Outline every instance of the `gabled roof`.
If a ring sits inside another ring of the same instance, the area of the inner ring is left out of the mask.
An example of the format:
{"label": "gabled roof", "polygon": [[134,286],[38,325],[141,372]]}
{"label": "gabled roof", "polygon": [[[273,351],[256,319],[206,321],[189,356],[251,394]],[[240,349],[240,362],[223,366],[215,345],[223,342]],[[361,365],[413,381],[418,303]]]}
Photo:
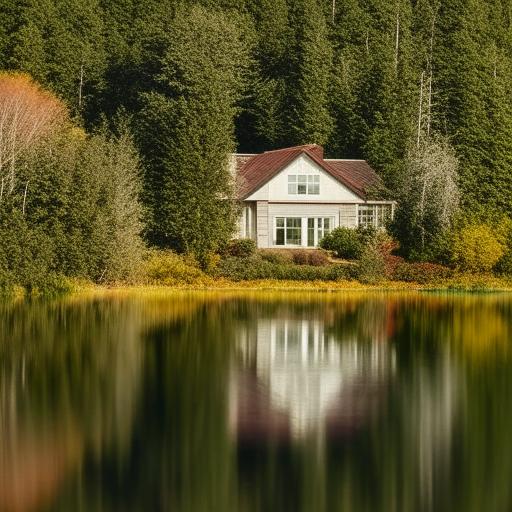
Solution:
{"label": "gabled roof", "polygon": [[300,155],[305,154],[326,172],[359,197],[366,199],[368,190],[380,184],[380,179],[374,170],[363,160],[323,160],[323,147],[316,145],[303,145],[266,152],[256,155],[235,155],[237,179],[239,183],[239,198],[245,199],[264,185]]}

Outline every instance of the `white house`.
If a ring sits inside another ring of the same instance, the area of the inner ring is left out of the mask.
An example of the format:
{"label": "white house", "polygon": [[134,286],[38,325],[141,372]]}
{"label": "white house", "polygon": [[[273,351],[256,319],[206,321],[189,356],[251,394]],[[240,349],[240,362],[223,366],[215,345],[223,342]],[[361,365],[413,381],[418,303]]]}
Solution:
{"label": "white house", "polygon": [[239,237],[255,239],[259,248],[316,247],[321,239],[333,229],[339,226],[356,227],[360,225],[383,226],[386,220],[393,215],[394,202],[387,200],[370,200],[369,195],[381,185],[379,177],[365,160],[324,159],[322,146],[315,145],[304,145],[256,154],[234,154],[233,161],[238,190],[238,196],[244,205],[239,227]]}

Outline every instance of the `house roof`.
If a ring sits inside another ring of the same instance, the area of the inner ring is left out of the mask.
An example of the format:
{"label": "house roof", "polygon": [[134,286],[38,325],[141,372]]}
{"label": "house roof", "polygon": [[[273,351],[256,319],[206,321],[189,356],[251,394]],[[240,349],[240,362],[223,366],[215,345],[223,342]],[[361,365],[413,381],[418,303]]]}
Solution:
{"label": "house roof", "polygon": [[381,184],[380,178],[365,160],[335,160],[323,158],[323,147],[316,145],[303,145],[266,152],[255,155],[235,155],[235,162],[237,178],[239,185],[239,198],[245,199],[265,184],[299,156],[305,154],[325,171],[358,196],[365,200],[369,189]]}

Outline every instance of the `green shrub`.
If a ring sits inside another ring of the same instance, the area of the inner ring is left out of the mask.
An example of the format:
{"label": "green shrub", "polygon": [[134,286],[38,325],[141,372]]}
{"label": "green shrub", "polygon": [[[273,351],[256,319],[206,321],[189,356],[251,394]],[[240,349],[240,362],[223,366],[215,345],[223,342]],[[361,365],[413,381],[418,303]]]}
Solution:
{"label": "green shrub", "polygon": [[272,263],[259,257],[243,258],[230,257],[222,260],[219,264],[217,271],[217,275],[235,281],[268,279],[285,280],[305,281],[310,280],[324,280],[331,281],[341,279],[348,279],[352,277],[352,270],[350,266],[335,264],[321,266]]}
{"label": "green shrub", "polygon": [[234,281],[263,279],[269,279],[273,278],[273,268],[279,266],[279,264],[274,264],[255,256],[249,258],[229,257],[221,260],[217,268],[217,275]]}
{"label": "green shrub", "polygon": [[503,224],[504,239],[506,244],[506,251],[505,253],[498,262],[496,266],[496,270],[501,274],[508,276],[512,276],[512,222],[507,218]]}
{"label": "green shrub", "polygon": [[441,280],[449,278],[453,275],[453,271],[449,268],[445,266],[433,263],[417,262],[412,263],[402,262],[397,265],[392,277],[395,281],[414,282],[422,284],[429,283],[435,283]]}
{"label": "green shrub", "polygon": [[338,227],[325,236],[320,242],[321,248],[331,251],[339,258],[352,259],[356,259],[361,256],[363,249],[363,244],[357,230],[345,227]]}
{"label": "green shrub", "polygon": [[226,249],[226,254],[230,256],[243,258],[253,256],[256,252],[257,248],[256,243],[253,239],[247,238],[242,238],[240,239],[234,239],[229,242]]}
{"label": "green shrub", "polygon": [[508,276],[512,276],[512,249],[509,249],[499,261],[496,266],[496,270],[501,274]]}
{"label": "green shrub", "polygon": [[62,295],[69,293],[73,291],[73,285],[69,278],[61,274],[52,272],[47,275],[45,279],[40,281],[37,285],[32,285],[26,288],[31,295],[42,295],[46,297],[50,297]]}
{"label": "green shrub", "polygon": [[208,277],[199,269],[197,262],[192,257],[179,255],[170,251],[152,251],[145,263],[144,273],[148,284],[170,286],[180,284],[193,284],[204,280]]}
{"label": "green shrub", "polygon": [[323,238],[320,242],[320,246],[326,250],[333,251],[336,257],[347,259],[357,259],[361,257],[366,246],[375,242],[379,236],[383,233],[372,227],[360,226],[356,228],[340,227],[336,228]]}
{"label": "green shrub", "polygon": [[475,222],[464,226],[455,232],[453,239],[453,261],[460,270],[472,272],[490,272],[506,253],[506,234],[497,229],[485,223]]}
{"label": "green shrub", "polygon": [[381,231],[372,226],[358,226],[355,230],[360,241],[364,246],[374,242],[377,239],[390,239],[391,237],[385,231]]}
{"label": "green shrub", "polygon": [[386,267],[384,258],[375,245],[368,245],[363,251],[358,263],[356,276],[359,281],[365,284],[376,284],[382,281],[386,275]]}
{"label": "green shrub", "polygon": [[313,281],[317,280],[328,281],[333,281],[352,278],[351,270],[349,266],[338,264],[333,264],[329,265],[316,266],[312,265],[303,265],[281,266],[278,273],[281,279],[300,281]]}

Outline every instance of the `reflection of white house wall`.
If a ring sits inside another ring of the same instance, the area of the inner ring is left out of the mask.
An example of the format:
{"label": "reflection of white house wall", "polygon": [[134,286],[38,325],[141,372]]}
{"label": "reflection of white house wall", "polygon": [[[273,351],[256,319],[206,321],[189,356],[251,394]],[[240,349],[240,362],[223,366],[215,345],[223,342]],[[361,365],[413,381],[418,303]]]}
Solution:
{"label": "reflection of white house wall", "polygon": [[268,384],[272,401],[276,407],[286,410],[290,414],[292,429],[296,435],[321,427],[329,410],[343,386],[350,385],[359,377],[367,378],[371,376],[377,378],[388,373],[390,368],[390,361],[388,345],[379,343],[364,345],[358,344],[356,340],[341,343],[332,336],[325,335],[322,321],[298,320],[274,320],[260,320],[258,324],[257,347],[257,372],[260,379]]}
{"label": "reflection of white house wall", "polygon": [[434,366],[423,364],[415,369],[414,379],[405,396],[405,403],[404,410],[408,413],[405,419],[404,433],[409,437],[409,442],[416,447],[421,484],[422,499],[433,502],[434,475],[441,475],[445,472],[449,473],[452,438],[454,431],[454,426],[462,395],[461,391],[464,387],[461,374],[453,356],[447,346],[440,361]]}

